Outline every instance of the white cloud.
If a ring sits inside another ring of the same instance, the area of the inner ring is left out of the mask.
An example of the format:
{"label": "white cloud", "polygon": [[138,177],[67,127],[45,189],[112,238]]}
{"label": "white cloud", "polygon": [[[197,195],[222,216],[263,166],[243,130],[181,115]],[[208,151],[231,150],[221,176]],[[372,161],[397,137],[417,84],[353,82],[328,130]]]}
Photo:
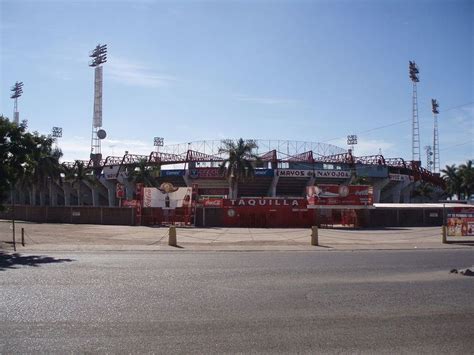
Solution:
{"label": "white cloud", "polygon": [[112,80],[128,85],[146,87],[160,87],[168,85],[178,80],[174,76],[158,74],[154,72],[148,67],[140,63],[130,61],[122,58],[112,57],[107,64],[107,69],[104,74]]}
{"label": "white cloud", "polygon": [[240,101],[259,104],[270,105],[289,104],[293,104],[298,102],[298,100],[290,99],[286,98],[264,97],[254,97],[242,95],[240,95],[235,98],[239,101]]}

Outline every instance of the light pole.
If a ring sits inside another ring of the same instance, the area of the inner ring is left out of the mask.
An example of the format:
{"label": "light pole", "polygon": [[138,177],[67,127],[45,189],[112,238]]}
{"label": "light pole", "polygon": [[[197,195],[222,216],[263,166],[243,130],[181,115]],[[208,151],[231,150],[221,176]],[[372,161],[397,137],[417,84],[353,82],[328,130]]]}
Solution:
{"label": "light pole", "polygon": [[439,113],[439,105],[436,99],[431,99],[432,105],[432,112],[434,116],[434,125],[433,146],[433,173],[439,173],[440,167],[439,145],[438,126],[438,120],[437,116]]}
{"label": "light pole", "polygon": [[103,73],[103,69],[102,65],[107,61],[107,45],[102,45],[98,44],[92,51],[90,55],[89,55],[92,59],[88,66],[95,68],[94,77],[94,107],[92,124],[91,145],[91,152],[90,157],[93,161],[94,165],[98,165],[101,159],[101,140],[107,136],[105,130],[101,129],[102,125],[102,95]]}
{"label": "light pole", "polygon": [[419,81],[419,70],[415,62],[416,61],[409,61],[409,76],[413,84],[412,109],[412,161],[421,161],[420,148],[419,123],[418,114],[417,91],[417,84]]}
{"label": "light pole", "polygon": [[11,94],[10,98],[14,99],[14,103],[13,122],[18,125],[19,125],[19,121],[18,102],[18,98],[22,95],[23,91],[23,82],[19,82],[17,81],[13,86],[11,89],[12,94]]}

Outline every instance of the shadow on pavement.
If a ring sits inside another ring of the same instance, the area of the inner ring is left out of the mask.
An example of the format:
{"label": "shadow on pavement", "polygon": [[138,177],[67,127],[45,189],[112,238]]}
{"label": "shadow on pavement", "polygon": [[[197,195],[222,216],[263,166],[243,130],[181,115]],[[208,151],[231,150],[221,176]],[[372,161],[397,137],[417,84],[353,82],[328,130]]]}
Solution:
{"label": "shadow on pavement", "polygon": [[38,267],[42,264],[69,262],[74,261],[73,259],[57,259],[52,257],[44,256],[32,255],[24,256],[18,253],[10,254],[0,251],[0,271],[4,271],[7,269],[16,269],[18,265]]}

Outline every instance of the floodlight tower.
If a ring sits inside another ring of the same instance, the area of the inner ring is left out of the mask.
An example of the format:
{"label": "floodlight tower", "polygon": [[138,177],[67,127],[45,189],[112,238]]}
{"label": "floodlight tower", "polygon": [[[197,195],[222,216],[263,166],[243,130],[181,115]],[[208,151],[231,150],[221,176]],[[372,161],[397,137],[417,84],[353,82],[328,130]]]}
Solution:
{"label": "floodlight tower", "polygon": [[418,115],[417,90],[417,84],[419,81],[419,70],[415,62],[416,61],[409,61],[409,76],[413,84],[412,116],[412,161],[421,161],[420,150],[419,122]]}
{"label": "floodlight tower", "polygon": [[106,134],[105,130],[101,129],[102,125],[102,94],[103,72],[102,64],[107,61],[107,45],[98,44],[89,55],[92,59],[88,66],[95,68],[94,85],[94,107],[92,124],[91,147],[91,152],[90,157],[96,165],[101,159],[101,140],[105,138]]}
{"label": "floodlight tower", "polygon": [[55,143],[55,147],[58,148],[58,139],[62,137],[62,127],[52,127],[52,137]]}
{"label": "floodlight tower", "polygon": [[19,121],[18,102],[18,98],[22,95],[23,91],[23,82],[19,82],[17,81],[11,89],[12,93],[10,97],[14,100],[14,104],[13,121],[15,124],[19,125]]}
{"label": "floodlight tower", "polygon": [[437,115],[439,114],[439,105],[436,99],[431,99],[432,105],[432,110],[434,117],[434,125],[433,146],[433,173],[439,173],[440,167],[439,145],[438,126],[438,119]]}
{"label": "floodlight tower", "polygon": [[164,146],[164,138],[162,137],[154,137],[154,145],[156,148],[156,152],[159,152],[159,148]]}
{"label": "floodlight tower", "polygon": [[354,147],[358,142],[358,136],[356,135],[348,135],[347,138],[347,145],[351,146],[351,151],[353,155],[354,153]]}

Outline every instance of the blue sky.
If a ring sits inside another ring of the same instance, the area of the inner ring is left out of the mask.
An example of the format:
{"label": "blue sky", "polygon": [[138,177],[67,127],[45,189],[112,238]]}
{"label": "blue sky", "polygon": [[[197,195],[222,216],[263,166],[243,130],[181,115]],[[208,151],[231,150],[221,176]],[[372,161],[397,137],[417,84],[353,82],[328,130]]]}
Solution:
{"label": "blue sky", "polygon": [[60,143],[65,160],[86,159],[89,155],[93,97],[93,70],[87,66],[89,52],[98,43],[108,43],[109,56],[104,68],[104,95],[103,122],[108,135],[101,148],[104,154],[122,155],[125,150],[136,153],[146,153],[153,150],[153,136],[163,136],[167,144],[209,139],[236,138],[257,138],[325,142],[344,147],[347,134],[359,134],[356,155],[378,154],[380,148],[384,156],[411,159],[411,104],[412,86],[408,76],[408,60],[415,60],[421,69],[418,90],[421,147],[433,143],[433,122],[430,99],[438,98],[441,112],[439,116],[441,165],[464,162],[474,157],[474,30],[474,6],[472,1],[160,1],[145,0],[125,1],[53,1],[0,0],[1,22],[1,68],[0,113],[12,117],[13,101],[9,97],[9,88],[17,81],[24,81],[24,93],[19,102],[21,119],[28,119],[30,129],[49,134],[52,126],[62,126],[64,133]]}

